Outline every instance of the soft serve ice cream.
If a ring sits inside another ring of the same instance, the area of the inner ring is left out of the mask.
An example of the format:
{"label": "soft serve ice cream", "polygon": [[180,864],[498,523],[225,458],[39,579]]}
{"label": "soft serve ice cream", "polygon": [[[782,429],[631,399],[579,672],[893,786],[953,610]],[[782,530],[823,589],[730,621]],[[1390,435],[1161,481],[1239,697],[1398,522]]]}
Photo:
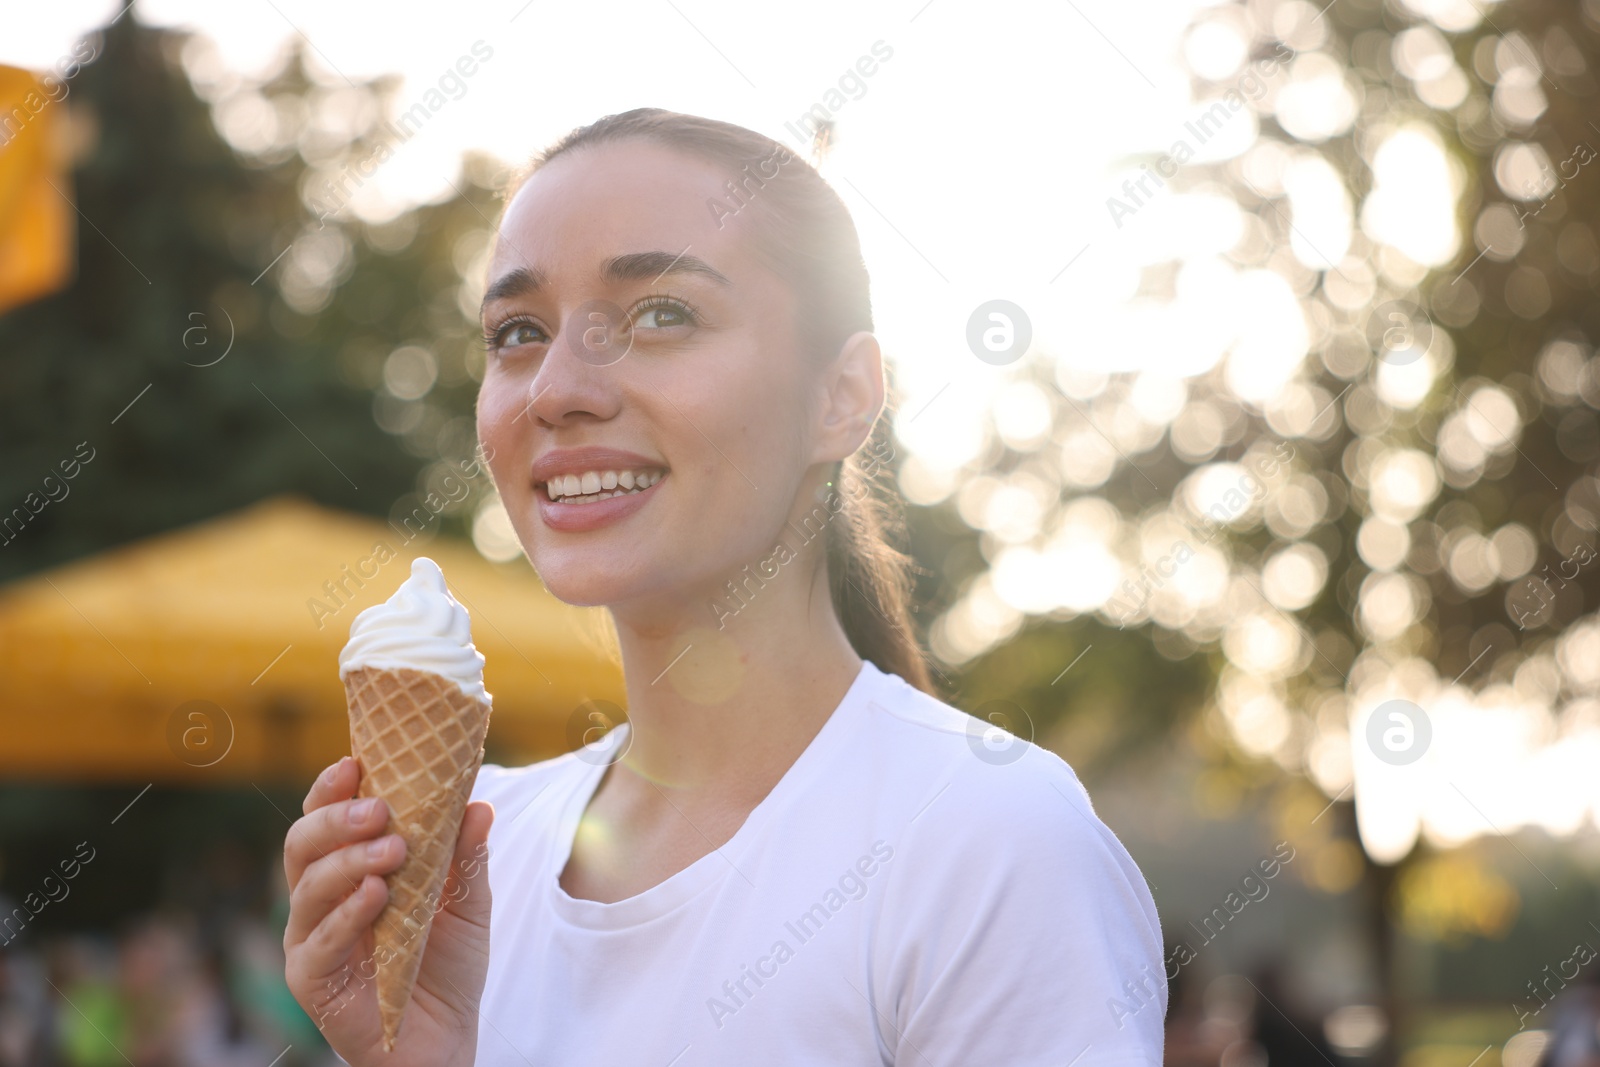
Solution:
{"label": "soft serve ice cream", "polygon": [[387,601],[362,611],[352,623],[350,637],[339,658],[341,680],[357,669],[396,670],[407,669],[435,674],[453,681],[467,697],[486,703],[490,700],[483,683],[484,658],[472,644],[468,612],[449,594],[442,571],[433,560],[421,556],[413,562],[410,576]]}

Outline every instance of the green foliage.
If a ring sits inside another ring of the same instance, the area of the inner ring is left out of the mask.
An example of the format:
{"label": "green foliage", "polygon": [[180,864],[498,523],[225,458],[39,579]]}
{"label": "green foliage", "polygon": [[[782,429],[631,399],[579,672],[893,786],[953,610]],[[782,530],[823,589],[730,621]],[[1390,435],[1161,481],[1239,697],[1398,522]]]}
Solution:
{"label": "green foliage", "polygon": [[[1248,632],[1226,641],[1231,624],[1251,614],[1295,628],[1299,647],[1288,664],[1259,679],[1300,715],[1275,752],[1285,769],[1303,768],[1311,744],[1347,730],[1343,700],[1374,688],[1402,660],[1430,662],[1441,681],[1476,690],[1511,681],[1530,659],[1552,660],[1566,632],[1590,620],[1600,599],[1600,567],[1592,566],[1600,520],[1600,359],[1592,355],[1600,330],[1600,127],[1597,123],[1600,5],[1535,2],[1493,5],[1344,0],[1334,5],[1233,4],[1204,8],[1195,17],[1240,29],[1252,60],[1293,54],[1276,78],[1280,88],[1299,62],[1332,62],[1353,98],[1353,120],[1330,134],[1285,128],[1271,98],[1258,104],[1260,159],[1321,159],[1333,167],[1354,209],[1351,242],[1342,264],[1321,272],[1299,263],[1292,206],[1285,191],[1249,169],[1249,155],[1181,168],[1171,187],[1232,195],[1247,220],[1239,243],[1221,257],[1234,270],[1273,270],[1289,283],[1312,329],[1296,408],[1238,397],[1219,368],[1188,379],[1184,417],[1222,422],[1211,447],[1177,447],[1177,426],[1120,444],[1116,466],[1104,484],[1075,488],[1057,474],[1073,438],[1108,441],[1131,421],[1128,374],[1073,400],[1061,391],[1065,377],[1049,358],[1018,367],[1054,405],[1052,435],[1042,448],[1009,448],[999,427],[951,500],[912,517],[920,558],[945,560],[939,577],[958,605],[1008,543],[991,532],[962,532],[953,502],[975,481],[1060,486],[1059,498],[1040,524],[1040,542],[1076,497],[1099,497],[1115,507],[1121,525],[1114,548],[1125,560],[1138,557],[1140,524],[1176,515],[1192,531],[1201,517],[1183,489],[1196,470],[1292,444],[1296,502],[1282,478],[1267,484],[1260,514],[1240,512],[1216,531],[1233,573],[1221,620],[1214,608],[1159,623],[1142,611],[1131,622],[1151,639],[1145,651],[1107,676],[1162,674],[1165,655],[1216,650],[1209,667],[1251,675]],[[1378,147],[1405,124],[1434,130],[1465,180],[1456,202],[1462,241],[1455,261],[1429,270],[1381,243],[1363,224]],[[1416,336],[1434,336],[1432,384],[1414,407],[1385,391],[1390,301],[1406,302]],[[1374,460],[1402,449],[1436,460],[1441,485],[1409,516],[1374,499]],[[1274,556],[1298,544],[1326,562],[1326,576],[1312,602],[1285,609],[1262,602],[1263,571]],[[1092,616],[1047,614],[1063,663],[1089,643],[1100,656],[1106,617],[1116,623],[1116,599]],[[1025,704],[1030,685],[1000,666],[1011,656],[1001,643],[964,668]],[[1532,196],[1504,161],[1531,148],[1546,157],[1546,190]],[[1147,267],[1143,296],[1168,301],[1180,261]],[[1568,656],[1549,711],[1586,690],[1586,671]],[[1195,76],[1196,100],[1218,101],[1240,81],[1238,72],[1214,82]],[[1406,539],[1395,559],[1362,544],[1364,526],[1371,541]],[[1319,499],[1312,522],[1287,517],[1291,502],[1303,512],[1306,488]],[[1400,625],[1374,625],[1362,605],[1405,617]],[[1032,710],[1045,717],[1092,713],[1046,702]],[[1137,575],[1116,596],[1142,606]]]}
{"label": "green foliage", "polygon": [[[0,317],[0,508],[20,507],[83,441],[95,456],[67,486],[69,495],[45,506],[0,552],[0,581],[226,512],[271,495],[294,491],[331,507],[385,516],[403,495],[425,487],[428,458],[470,454],[472,387],[462,352],[471,340],[455,301],[454,244],[489,211],[484,189],[468,183],[466,199],[421,209],[376,230],[329,219],[320,225],[303,206],[299,188],[311,176],[304,157],[293,150],[242,159],[223,138],[180,65],[184,36],[143,26],[128,16],[106,31],[97,59],[71,81],[70,116],[90,142],[70,177],[56,180],[81,213],[75,279],[66,289]],[[395,437],[374,422],[374,394],[385,355],[405,343],[438,349],[439,385],[431,396],[389,413],[412,430]],[[302,257],[316,267],[321,256],[338,298],[286,300],[286,275]],[[314,102],[317,91],[296,61],[261,89],[269,99]]]}

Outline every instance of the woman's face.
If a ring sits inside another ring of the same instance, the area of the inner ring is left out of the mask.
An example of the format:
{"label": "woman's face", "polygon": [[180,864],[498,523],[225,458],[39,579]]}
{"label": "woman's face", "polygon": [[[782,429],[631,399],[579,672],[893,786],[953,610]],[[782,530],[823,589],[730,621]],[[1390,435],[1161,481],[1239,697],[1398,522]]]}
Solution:
{"label": "woman's face", "polygon": [[574,604],[680,603],[701,585],[714,589],[748,562],[769,554],[811,468],[846,454],[831,455],[811,427],[826,390],[816,366],[798,350],[795,301],[786,283],[758,262],[750,235],[751,207],[727,218],[727,176],[711,164],[645,140],[630,140],[579,148],[550,162],[522,186],[505,213],[489,268],[483,323],[490,350],[478,401],[478,425],[497,487],[522,544],[550,591]]}

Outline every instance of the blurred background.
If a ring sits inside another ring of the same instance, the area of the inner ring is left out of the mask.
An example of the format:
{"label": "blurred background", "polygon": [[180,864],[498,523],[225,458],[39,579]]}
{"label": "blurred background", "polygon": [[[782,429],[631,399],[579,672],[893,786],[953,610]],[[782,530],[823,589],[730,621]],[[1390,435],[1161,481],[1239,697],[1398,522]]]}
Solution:
{"label": "blurred background", "polygon": [[[335,1062],[282,983],[282,838],[314,773],[349,746],[335,657],[355,613],[391,592],[421,552],[438,559],[473,617],[497,706],[487,759],[513,765],[558,754],[622,714],[620,676],[600,618],[553,601],[526,563],[477,456],[472,404],[484,359],[474,320],[500,188],[514,166],[573,126],[638,105],[700,113],[757,128],[818,162],[857,218],[898,396],[894,463],[919,572],[919,618],[947,700],[975,715],[975,751],[1004,752],[1004,730],[1067,758],[1148,877],[1167,939],[1168,1063],[1236,1067],[1305,1063],[1481,1067],[1600,1062],[1600,612],[1600,239],[1600,3],[1595,0],[1250,0],[1244,3],[818,3],[762,9],[706,0],[558,6],[531,0],[432,6],[82,1],[6,11],[0,40],[0,1064],[318,1064]],[[1132,989],[1107,993],[1114,1017],[1142,1006]]]}

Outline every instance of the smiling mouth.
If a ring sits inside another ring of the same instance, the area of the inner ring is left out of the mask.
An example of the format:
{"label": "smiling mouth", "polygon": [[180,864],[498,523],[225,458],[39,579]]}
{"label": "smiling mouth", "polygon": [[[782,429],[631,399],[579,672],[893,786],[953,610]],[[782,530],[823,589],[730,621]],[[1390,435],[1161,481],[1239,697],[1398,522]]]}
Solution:
{"label": "smiling mouth", "polygon": [[635,470],[590,471],[563,475],[550,479],[541,487],[552,502],[567,504],[588,504],[615,497],[641,493],[659,482],[666,472],[664,468],[644,468]]}

